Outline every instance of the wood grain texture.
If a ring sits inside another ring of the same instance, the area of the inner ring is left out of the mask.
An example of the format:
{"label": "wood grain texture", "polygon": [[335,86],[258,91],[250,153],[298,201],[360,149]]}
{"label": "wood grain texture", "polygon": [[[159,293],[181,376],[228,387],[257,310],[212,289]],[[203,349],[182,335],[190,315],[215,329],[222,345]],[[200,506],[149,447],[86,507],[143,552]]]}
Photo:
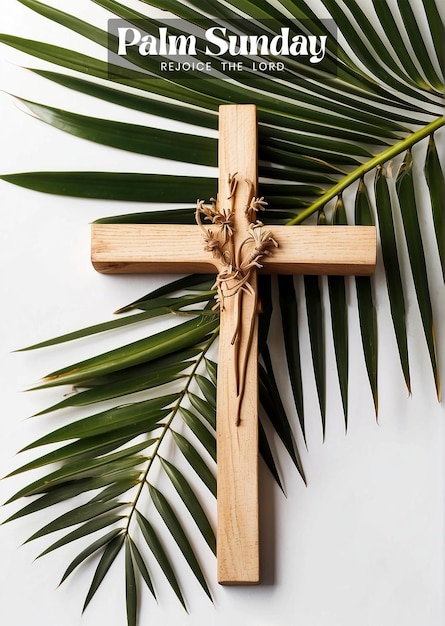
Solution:
{"label": "wood grain texture", "polygon": [[[202,231],[194,225],[92,224],[92,262],[96,270],[105,273],[217,273],[220,269],[217,262],[204,248]],[[262,273],[279,274],[323,274],[346,275],[369,275],[374,272],[376,261],[376,228],[366,226],[270,226],[271,230],[279,245],[270,257],[265,257]],[[267,211],[264,217],[267,223]]]}
{"label": "wood grain texture", "polygon": [[215,274],[218,270],[213,262],[212,255],[204,251],[203,234],[197,225],[176,225],[168,224],[164,225],[132,224],[92,224],[92,240],[91,257],[94,268],[103,273],[210,273]]}
{"label": "wood grain texture", "polygon": [[[236,325],[236,298],[225,299],[224,308],[221,312],[217,391],[217,521],[217,555],[218,581],[222,584],[254,584],[259,582],[258,453],[258,389],[257,318],[256,301],[251,297],[242,297],[240,341],[238,348],[241,360],[245,365],[245,379],[246,385],[241,401],[237,396],[235,370],[238,351],[231,345]],[[235,250],[244,241],[249,225],[244,211],[257,187],[257,133],[256,110],[254,106],[223,105],[219,111],[219,187],[218,200],[222,208],[229,195],[228,176],[237,173],[238,185],[235,196],[235,229],[234,236]],[[256,272],[252,272],[251,287],[256,291]],[[253,323],[253,333],[249,342],[249,335]],[[237,426],[237,414],[241,420]]]}

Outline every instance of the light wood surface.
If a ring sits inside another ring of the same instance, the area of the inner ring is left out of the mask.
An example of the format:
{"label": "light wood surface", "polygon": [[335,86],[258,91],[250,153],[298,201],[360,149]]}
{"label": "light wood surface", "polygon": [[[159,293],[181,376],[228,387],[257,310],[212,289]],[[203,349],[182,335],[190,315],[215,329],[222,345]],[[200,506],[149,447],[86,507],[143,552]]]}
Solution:
{"label": "light wood surface", "polygon": [[[254,584],[259,582],[258,455],[258,390],[257,317],[256,304],[252,297],[247,296],[242,298],[240,353],[241,361],[246,363],[245,380],[246,385],[239,407],[234,373],[236,366],[237,351],[231,343],[235,331],[236,317],[236,298],[226,298],[221,317],[219,349],[217,393],[217,521],[217,555],[218,581],[222,584]],[[219,203],[223,207],[229,194],[228,175],[237,173],[238,185],[235,196],[235,249],[246,239],[249,224],[244,209],[249,205],[252,191],[256,194],[257,180],[257,135],[256,108],[252,106],[225,105],[219,108]],[[250,281],[252,289],[256,290],[256,271]],[[253,335],[248,343],[252,323]],[[237,426],[237,413],[241,419]],[[251,181],[253,188],[246,181]]]}
{"label": "light wood surface", "polygon": [[[215,273],[219,271],[218,264],[204,248],[201,229],[194,225],[158,225],[92,224],[92,261],[95,268],[102,273]],[[269,228],[280,245],[271,256],[263,259],[264,267],[261,272],[273,274],[310,274],[369,275],[374,272],[376,260],[376,227],[358,226],[273,226]],[[267,210],[263,217],[267,225]]]}

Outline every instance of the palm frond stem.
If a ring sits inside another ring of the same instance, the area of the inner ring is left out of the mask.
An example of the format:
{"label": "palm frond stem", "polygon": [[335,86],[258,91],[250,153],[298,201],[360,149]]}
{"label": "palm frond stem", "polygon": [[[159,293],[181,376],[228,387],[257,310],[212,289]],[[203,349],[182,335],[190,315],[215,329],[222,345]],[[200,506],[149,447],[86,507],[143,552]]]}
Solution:
{"label": "palm frond stem", "polygon": [[337,184],[333,186],[297,216],[288,222],[288,225],[296,225],[303,222],[312,215],[356,181],[360,179],[368,172],[392,159],[408,149],[412,147],[423,139],[431,135],[440,128],[445,125],[445,117],[441,116],[397,143],[381,152],[366,162],[356,168],[340,180]]}
{"label": "palm frond stem", "polygon": [[139,486],[131,505],[131,509],[128,515],[125,533],[128,534],[131,520],[136,510],[137,504],[147,480],[147,478],[154,461],[158,456],[158,451],[162,443],[167,432],[169,432],[170,426],[180,408],[181,403],[186,395],[198,369],[209,349],[219,334],[219,325],[214,331],[202,349],[191,371],[183,388],[180,393],[176,403],[172,409],[171,415],[165,424],[152,453],[148,461],[147,467],[141,477]]}

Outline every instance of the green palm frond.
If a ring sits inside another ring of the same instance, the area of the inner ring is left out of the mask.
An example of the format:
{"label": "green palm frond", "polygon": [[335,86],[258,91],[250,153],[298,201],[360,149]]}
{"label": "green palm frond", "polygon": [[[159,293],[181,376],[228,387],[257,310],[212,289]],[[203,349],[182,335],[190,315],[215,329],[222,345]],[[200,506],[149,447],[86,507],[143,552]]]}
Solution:
{"label": "green palm frond", "polygon": [[[436,142],[443,125],[443,31],[436,1],[383,3],[375,0],[372,22],[356,0],[322,0],[345,44],[334,45],[328,24],[314,13],[309,0],[204,1],[140,0],[136,11],[115,0],[90,0],[104,10],[101,28],[36,0],[18,0],[29,9],[101,46],[105,55],[97,59],[67,48],[10,35],[0,35],[0,41],[41,62],[51,63],[51,69],[34,67],[33,73],[66,89],[135,111],[190,125],[190,131],[161,130],[153,126],[92,117],[19,97],[23,109],[47,124],[81,138],[129,152],[211,168],[216,165],[217,105],[232,102],[257,104],[259,124],[260,194],[269,201],[267,220],[296,227],[303,223],[377,225],[390,309],[403,377],[410,392],[411,382],[404,265],[411,271],[437,396],[441,395],[436,335],[426,249],[433,249],[445,277],[443,176]],[[155,597],[156,577],[161,570],[183,607],[186,603],[172,559],[156,530],[160,522],[170,533],[202,589],[212,598],[197,553],[201,540],[215,553],[215,538],[207,508],[169,450],[173,449],[191,465],[205,487],[215,496],[216,365],[211,351],[218,334],[218,314],[212,311],[214,292],[208,276],[182,278],[121,308],[116,319],[34,345],[27,349],[49,347],[137,324],[148,324],[147,337],[47,374],[36,389],[75,385],[76,391],[38,414],[74,407],[90,407],[92,414],[59,427],[25,448],[36,451],[50,443],[59,446],[16,469],[12,476],[44,467],[45,472],[9,499],[35,498],[9,517],[9,521],[64,502],[67,510],[31,536],[28,541],[62,530],[67,533],[44,550],[41,555],[94,533],[93,543],[85,544],[63,574],[62,582],[94,554],[97,565],[85,603],[87,607],[119,553],[124,552],[128,625],[136,625],[141,581]],[[378,409],[378,323],[374,279],[296,278],[279,276],[276,303],[269,277],[260,277],[260,343],[259,386],[261,406],[260,452],[281,490],[285,488],[269,433],[274,430],[304,481],[304,470],[295,441],[297,428],[306,440],[300,321],[306,318],[315,380],[324,435],[328,411],[325,332],[330,318],[339,388],[346,426],[348,422],[349,336],[347,293],[351,283],[356,291],[363,355],[376,414]],[[291,60],[282,75],[222,81],[204,78],[189,82],[160,76],[156,63],[132,55],[133,71],[111,66],[103,60],[112,40],[105,29],[108,17],[120,17],[132,23],[143,18],[147,32],[155,31],[164,21],[146,16],[150,6],[171,13],[197,26],[236,18],[246,33],[258,33],[258,19],[281,25],[297,23],[303,30],[328,37],[327,60],[322,70]],[[168,211],[145,211],[99,220],[112,223],[192,223],[196,196],[208,198],[216,194],[216,174],[198,175],[189,176],[99,171],[4,173],[1,179],[37,191],[86,198],[171,204]],[[297,418],[287,415],[275,377],[268,339],[274,303],[279,308],[289,377]],[[189,513],[201,535],[192,542],[180,518],[184,511]],[[418,206],[418,177],[430,192],[431,206]],[[162,316],[171,323],[168,330],[152,334],[149,321]],[[161,474],[174,491],[164,493],[155,478]],[[422,222],[432,224],[433,239],[429,241]],[[147,513],[142,504],[147,497],[153,505]],[[90,501],[79,503],[78,494],[88,494]],[[157,77],[147,79],[147,66]]]}
{"label": "green palm frond", "polygon": [[[215,552],[215,539],[210,522],[197,496],[185,478],[175,466],[161,457],[159,451],[165,439],[170,438],[193,465],[207,485],[216,496],[214,472],[215,450],[215,410],[216,386],[207,375],[208,369],[214,377],[216,364],[204,358],[217,336],[218,316],[204,312],[185,315],[192,318],[164,332],[164,341],[154,351],[150,349],[151,339],[143,340],[144,346],[132,344],[118,349],[119,354],[108,353],[49,375],[43,381],[43,386],[65,384],[62,380],[72,379],[83,390],[66,400],[69,406],[85,393],[90,396],[79,404],[93,405],[108,398],[118,398],[116,407],[90,415],[61,427],[27,446],[27,451],[56,443],[58,448],[17,469],[13,475],[58,463],[58,468],[44,475],[13,496],[10,501],[37,495],[33,503],[22,508],[6,521],[10,521],[57,503],[66,502],[80,493],[90,493],[91,498],[88,503],[75,507],[46,525],[30,537],[28,542],[76,525],[80,526],[49,546],[40,556],[66,544],[103,529],[105,534],[84,550],[68,568],[63,577],[62,582],[88,557],[99,550],[103,551],[84,607],[89,603],[120,550],[126,545],[126,561],[127,583],[138,571],[146,581],[152,579],[149,568],[140,555],[143,550],[134,535],[138,527],[181,602],[186,605],[168,557],[152,526],[139,510],[141,496],[146,483],[156,509],[175,539],[200,584],[210,598],[210,593],[201,568],[175,511],[160,491],[148,482],[155,465],[164,470],[195,521],[207,545]],[[132,402],[130,394],[153,388],[161,390],[176,377],[179,391]],[[134,613],[136,587],[132,584],[128,600],[130,613]],[[175,418],[187,427],[183,434],[173,430],[172,424]],[[199,450],[190,442],[196,438],[200,445]],[[126,398],[126,404],[119,404],[122,395]],[[188,301],[187,294],[182,301],[183,307]],[[59,405],[48,410],[58,410]],[[64,341],[65,337],[54,340]]]}

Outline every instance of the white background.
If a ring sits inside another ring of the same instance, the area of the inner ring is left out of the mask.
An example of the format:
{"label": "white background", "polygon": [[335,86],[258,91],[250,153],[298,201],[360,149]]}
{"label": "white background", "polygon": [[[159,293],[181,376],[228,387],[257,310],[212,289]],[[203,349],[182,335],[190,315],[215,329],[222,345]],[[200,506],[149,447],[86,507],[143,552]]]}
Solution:
{"label": "white background", "polygon": [[[309,365],[305,372],[308,451],[304,450],[299,433],[295,427],[308,482],[306,489],[284,453],[279,458],[288,498],[284,497],[261,465],[261,539],[263,582],[259,587],[223,588],[216,585],[214,559],[205,548],[199,556],[205,568],[215,600],[213,607],[177,557],[190,612],[187,616],[160,575],[156,577],[159,604],[144,594],[141,610],[141,624],[224,626],[228,624],[251,626],[440,626],[444,623],[443,408],[436,401],[413,288],[410,283],[408,302],[413,395],[410,399],[402,383],[384,288],[378,290],[377,301],[381,338],[379,369],[380,396],[379,425],[375,419],[359,343],[355,297],[350,289],[351,326],[350,425],[346,437],[328,329],[328,410],[326,439],[323,443],[315,393]],[[12,353],[16,349],[58,334],[108,319],[112,311],[163,282],[159,277],[113,277],[96,274],[89,262],[89,222],[99,217],[141,209],[133,206],[44,195],[0,182],[1,212],[0,245],[1,288],[0,329],[1,414],[0,473],[3,477],[17,466],[16,451],[66,418],[57,415],[29,420],[25,419],[59,399],[61,392],[21,393],[48,371],[110,346],[108,337],[36,353]],[[49,517],[29,518],[0,527],[0,621],[9,626],[98,626],[125,626],[123,562],[118,561],[82,618],[81,609],[94,569],[81,570],[56,591],[60,576],[78,548],[73,545],[33,563],[34,558],[47,544],[43,541],[20,546]],[[169,164],[88,143],[55,130],[27,116],[7,93],[0,93],[0,173],[31,170],[68,169],[195,173],[193,166]],[[130,113],[54,87],[19,68],[30,60],[3,47],[0,54],[1,88],[8,92],[92,115],[129,120]],[[13,0],[2,1],[2,31],[79,47],[86,53],[96,54],[95,46],[52,26]],[[444,289],[437,271],[432,280],[439,346],[444,346]],[[106,14],[87,1],[76,2],[77,15],[100,24]],[[0,482],[2,503],[25,483],[27,476]],[[428,249],[428,263],[437,268],[437,252],[434,248]],[[148,116],[132,114],[130,121],[147,123]],[[0,516],[3,520],[16,509],[10,505]],[[303,360],[309,362],[309,347],[304,345]],[[440,369],[445,372],[444,352],[442,347]],[[214,518],[214,502],[208,501],[208,510]],[[428,210],[423,220],[428,228]],[[382,284],[381,268],[377,280]]]}

